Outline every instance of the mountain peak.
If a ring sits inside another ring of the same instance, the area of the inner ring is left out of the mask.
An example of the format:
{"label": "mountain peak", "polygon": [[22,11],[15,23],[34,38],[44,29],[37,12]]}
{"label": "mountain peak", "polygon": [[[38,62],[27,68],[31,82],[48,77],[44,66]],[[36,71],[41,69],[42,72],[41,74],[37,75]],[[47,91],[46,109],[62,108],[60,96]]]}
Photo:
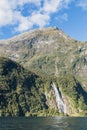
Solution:
{"label": "mountain peak", "polygon": [[54,27],[42,28],[37,29],[28,31],[29,32],[25,32],[16,36],[13,37],[6,40],[0,40],[0,45],[1,43],[5,43],[5,44],[10,42],[11,41],[19,41],[23,40],[32,36],[32,37],[39,34],[43,35],[48,34],[49,36],[52,32],[54,36],[55,34],[60,35],[65,37],[69,37],[69,36],[65,34],[62,30],[55,26]]}
{"label": "mountain peak", "polygon": [[42,54],[50,52],[52,53],[60,46],[66,46],[66,44],[73,44],[71,43],[75,41],[67,35],[61,30],[57,27],[50,27],[48,28],[41,28],[36,30],[32,30],[28,32],[26,32],[14,37],[7,40],[0,41],[0,51],[1,51],[0,55],[3,56],[3,54],[14,60],[19,60],[24,58],[22,57],[27,57],[27,56],[31,57],[35,54],[44,53]]}

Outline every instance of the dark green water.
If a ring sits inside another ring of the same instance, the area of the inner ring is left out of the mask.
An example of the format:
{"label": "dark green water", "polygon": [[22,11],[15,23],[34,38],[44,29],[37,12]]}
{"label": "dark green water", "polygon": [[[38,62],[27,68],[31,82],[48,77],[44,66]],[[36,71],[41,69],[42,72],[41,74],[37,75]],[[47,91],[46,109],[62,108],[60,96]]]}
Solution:
{"label": "dark green water", "polygon": [[0,130],[87,130],[87,119],[86,117],[82,118],[78,118],[62,117],[54,117],[56,118],[48,117],[47,118],[37,117],[39,118],[35,117],[33,118],[0,118]]}

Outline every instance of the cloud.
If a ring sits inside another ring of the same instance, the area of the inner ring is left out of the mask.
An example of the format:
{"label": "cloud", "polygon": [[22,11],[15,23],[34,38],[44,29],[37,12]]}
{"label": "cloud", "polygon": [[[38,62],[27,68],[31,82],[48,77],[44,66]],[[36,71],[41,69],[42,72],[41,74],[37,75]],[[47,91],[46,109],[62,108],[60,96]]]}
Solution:
{"label": "cloud", "polygon": [[36,12],[32,14],[31,18],[30,18],[32,23],[39,26],[40,27],[42,27],[49,23],[48,20],[49,22],[50,16],[46,14],[47,13],[41,14],[40,12]]}
{"label": "cloud", "polygon": [[50,16],[46,14],[42,14],[39,12],[35,12],[33,13],[32,14],[30,17],[24,17],[20,15],[18,17],[18,21],[20,22],[18,27],[15,28],[15,31],[22,32],[32,28],[34,24],[35,25],[39,27],[43,27],[48,24],[49,24],[50,17],[48,17]]}
{"label": "cloud", "polygon": [[68,21],[68,14],[66,13],[63,14],[58,17],[55,17],[55,20],[61,23],[65,22],[63,21]]}
{"label": "cloud", "polygon": [[61,20],[68,21],[68,14],[64,13],[61,17]]}
{"label": "cloud", "polygon": [[[0,26],[4,26],[10,24],[16,24],[17,21],[21,21],[18,19],[18,15],[19,17],[19,18],[22,16],[21,12],[17,11],[17,8],[20,7],[22,9],[24,5],[28,3],[32,3],[38,6],[40,5],[40,0],[1,0],[0,3]],[[20,17],[19,15],[19,13],[20,15]]]}
{"label": "cloud", "polygon": [[58,11],[63,8],[68,8],[68,5],[74,0],[46,0],[44,1],[44,5],[43,9],[46,13],[50,14],[51,13],[56,13],[54,12]]}
{"label": "cloud", "polygon": [[[0,2],[0,26],[5,26],[3,25],[11,24],[12,20],[12,11],[10,7],[9,2],[5,0],[1,1]],[[6,5],[6,6],[5,7],[5,5]],[[9,16],[9,17],[8,18],[8,16]]]}
{"label": "cloud", "polygon": [[44,11],[45,12],[49,14],[52,13],[56,12],[60,7],[61,1],[62,0],[52,0],[48,1],[50,0],[45,0],[43,9]]}
{"label": "cloud", "polygon": [[[72,0],[1,0],[0,3],[0,27],[1,27],[5,26],[10,25],[14,27],[13,29],[18,32],[22,32],[30,29],[33,28],[34,25],[39,27],[43,27],[47,25],[49,25],[51,17],[51,14],[55,13],[64,8],[67,8],[69,4],[70,4]],[[22,10],[24,9],[24,5],[26,5],[27,4],[32,4],[36,6],[38,8],[35,8],[32,12],[30,7],[30,5],[28,10],[29,14],[26,16],[23,15]],[[67,19],[67,15],[64,15],[62,19],[68,20]]]}
{"label": "cloud", "polygon": [[41,2],[41,0],[16,0],[18,5],[22,6],[27,3],[32,3],[37,5],[40,6]]}
{"label": "cloud", "polygon": [[82,0],[78,1],[77,7],[78,6],[83,8],[81,9],[87,10],[87,0]]}
{"label": "cloud", "polygon": [[19,13],[17,14],[16,12],[17,16],[16,14],[16,19],[17,23],[16,21],[17,25],[14,29],[16,32],[23,32],[27,30],[32,28],[32,23],[29,19],[29,17],[25,17],[23,16]]}

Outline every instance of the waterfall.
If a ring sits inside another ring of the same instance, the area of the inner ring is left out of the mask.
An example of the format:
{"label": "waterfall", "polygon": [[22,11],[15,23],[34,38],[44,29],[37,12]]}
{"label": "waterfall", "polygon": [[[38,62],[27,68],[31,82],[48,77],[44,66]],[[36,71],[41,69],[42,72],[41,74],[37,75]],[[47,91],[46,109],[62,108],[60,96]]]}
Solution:
{"label": "waterfall", "polygon": [[51,85],[51,86],[54,92],[56,100],[57,106],[58,108],[60,113],[66,113],[66,103],[65,105],[62,99],[62,96],[60,91],[53,82],[53,84],[52,84]]}

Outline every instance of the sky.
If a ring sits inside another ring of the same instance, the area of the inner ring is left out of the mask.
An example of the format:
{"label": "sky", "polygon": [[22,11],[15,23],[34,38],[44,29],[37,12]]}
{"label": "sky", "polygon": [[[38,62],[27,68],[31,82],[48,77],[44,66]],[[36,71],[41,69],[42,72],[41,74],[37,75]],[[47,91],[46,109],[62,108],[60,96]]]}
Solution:
{"label": "sky", "polygon": [[61,29],[68,35],[77,40],[83,41],[87,41],[87,0],[0,0],[0,40],[7,39],[11,38],[12,37],[21,33],[35,29],[47,27],[55,27],[55,26]]}

